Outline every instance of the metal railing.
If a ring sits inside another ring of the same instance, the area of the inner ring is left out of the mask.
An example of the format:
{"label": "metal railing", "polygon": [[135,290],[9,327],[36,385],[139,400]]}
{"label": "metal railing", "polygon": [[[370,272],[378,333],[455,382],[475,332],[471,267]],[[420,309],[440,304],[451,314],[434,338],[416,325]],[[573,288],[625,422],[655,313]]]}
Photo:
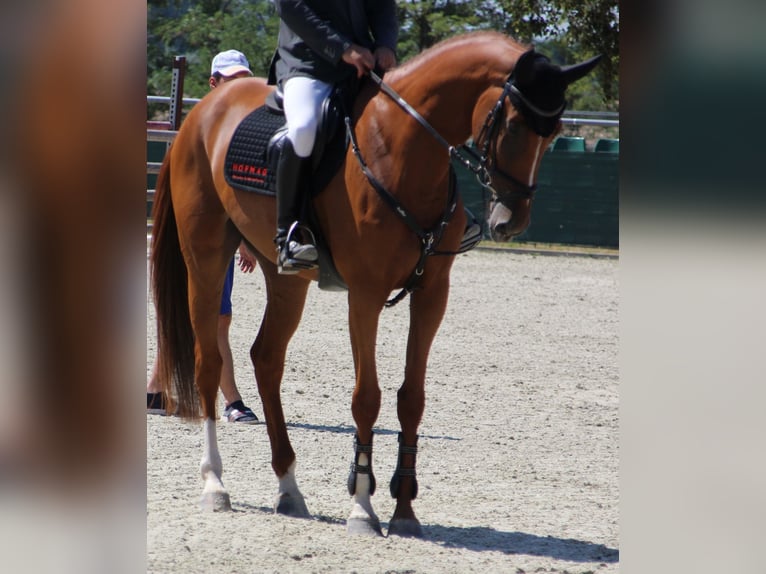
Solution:
{"label": "metal railing", "polygon": [[[185,56],[176,56],[173,63],[173,76],[170,96],[155,96],[147,95],[147,104],[165,104],[169,106],[170,112],[168,121],[155,122],[147,121],[147,141],[165,142],[169,145],[175,137],[180,126],[183,106],[193,106],[200,102],[201,98],[182,97],[185,69]],[[564,125],[581,126],[619,127],[619,112],[585,111],[572,111],[566,110],[563,115],[561,120]],[[147,174],[158,174],[162,162],[147,162]]]}
{"label": "metal railing", "polygon": [[[584,126],[619,127],[619,114],[616,112],[602,112],[573,111],[569,112],[565,112],[561,120],[563,124],[567,125]],[[171,130],[147,129],[147,141],[171,142],[178,131]],[[159,96],[148,96],[147,100],[155,101],[158,103],[168,103],[171,98]],[[183,105],[192,105],[199,102],[200,98],[183,98]]]}
{"label": "metal railing", "polygon": [[[167,97],[147,96],[147,103],[165,103],[169,105],[169,121],[147,121],[147,141],[157,141],[164,142],[168,145],[172,142],[180,126],[182,115],[182,106],[186,103],[183,97],[183,89],[186,66],[186,60],[184,56],[176,56],[173,61],[172,70],[171,95]],[[147,162],[147,174],[158,174],[161,166],[161,162]],[[148,190],[147,194],[151,199],[155,190]]]}
{"label": "metal railing", "polygon": [[[147,96],[147,103],[159,103],[163,104],[170,105],[173,100],[170,96]],[[183,97],[181,101],[183,105],[193,105],[200,102],[202,98],[197,98]]]}
{"label": "metal railing", "polygon": [[615,127],[619,128],[619,113],[606,111],[565,111],[561,120],[564,125],[585,126]]}

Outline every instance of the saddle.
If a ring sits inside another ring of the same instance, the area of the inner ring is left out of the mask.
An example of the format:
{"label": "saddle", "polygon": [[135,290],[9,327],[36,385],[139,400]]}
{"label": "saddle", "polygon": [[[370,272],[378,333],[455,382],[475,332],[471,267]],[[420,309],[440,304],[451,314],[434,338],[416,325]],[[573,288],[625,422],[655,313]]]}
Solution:
{"label": "saddle", "polygon": [[[279,158],[287,132],[282,104],[282,92],[274,91],[267,98],[265,104],[254,110],[243,119],[235,130],[229,145],[224,165],[224,175],[228,184],[238,190],[276,197],[276,175]],[[322,105],[322,111],[310,163],[312,172],[309,178],[309,193],[305,196],[302,211],[314,235],[319,256],[319,289],[334,291],[347,290],[347,286],[337,271],[310,199],[314,198],[325,188],[344,162],[348,141],[343,125],[343,92],[335,89]]]}

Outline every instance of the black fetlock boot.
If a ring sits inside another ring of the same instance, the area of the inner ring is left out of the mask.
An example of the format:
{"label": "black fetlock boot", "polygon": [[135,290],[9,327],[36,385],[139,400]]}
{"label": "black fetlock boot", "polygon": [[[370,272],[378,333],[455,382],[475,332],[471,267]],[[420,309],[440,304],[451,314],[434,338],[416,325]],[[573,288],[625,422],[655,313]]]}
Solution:
{"label": "black fetlock boot", "polygon": [[305,175],[308,165],[309,159],[299,157],[295,152],[289,139],[285,138],[283,144],[277,168],[276,180],[277,234],[275,241],[278,251],[278,273],[283,274],[294,274],[304,270],[317,268],[318,253],[310,231],[299,224],[299,214],[301,210],[305,185]]}

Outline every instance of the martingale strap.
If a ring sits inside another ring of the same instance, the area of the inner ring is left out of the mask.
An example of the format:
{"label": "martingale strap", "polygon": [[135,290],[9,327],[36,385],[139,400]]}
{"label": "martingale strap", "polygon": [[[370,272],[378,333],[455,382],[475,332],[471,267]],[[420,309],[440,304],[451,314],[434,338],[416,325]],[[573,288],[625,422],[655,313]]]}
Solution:
{"label": "martingale strap", "polygon": [[[370,478],[370,495],[374,494],[376,487],[376,483],[372,468],[373,433],[371,434],[370,443],[365,445],[359,442],[358,434],[355,434],[354,441],[354,449],[355,453],[354,460],[351,465],[350,471],[347,483],[349,494],[353,496],[356,491],[356,479],[358,474],[368,474]],[[359,464],[359,458],[360,454],[366,454],[368,458],[368,465],[363,465]]]}
{"label": "martingale strap", "polygon": [[[474,247],[482,239],[482,227],[471,214],[472,223],[468,225],[474,230],[473,235],[464,240],[457,251],[439,251],[437,248],[443,232],[453,215],[458,202],[456,178],[451,162],[449,169],[449,189],[447,205],[438,224],[432,229],[427,231],[420,228],[415,220],[400,203],[382,184],[372,173],[361,155],[351,123],[350,118],[345,117],[346,129],[354,153],[363,173],[381,198],[404,222],[418,237],[421,243],[421,252],[415,268],[399,293],[385,303],[386,307],[394,306],[417,288],[423,274],[427,255],[442,255],[453,256],[464,252]],[[490,189],[491,179],[487,164],[489,159],[486,153],[480,156],[465,144],[457,147],[451,145],[430,124],[426,119],[375,73],[371,71],[368,75],[384,93],[413,118],[448,152],[449,158],[475,174],[483,190]],[[481,133],[493,130],[497,125],[497,117],[510,88],[510,83],[506,83],[503,93],[486,120]],[[520,184],[506,173],[500,173],[504,177]]]}
{"label": "martingale strap", "polygon": [[415,457],[417,453],[417,435],[415,440],[416,444],[412,446],[406,446],[402,444],[402,433],[398,433],[399,451],[396,469],[390,483],[390,491],[392,498],[397,498],[401,484],[401,477],[412,477],[413,481],[412,500],[416,498],[418,491],[418,484],[416,476],[416,470],[414,460],[412,467],[402,467],[402,461],[403,455],[407,454]]}
{"label": "martingale strap", "polygon": [[355,133],[351,125],[350,117],[346,116],[345,121],[353,152],[363,173],[381,198],[404,222],[419,238],[421,245],[420,255],[415,267],[402,290],[394,297],[385,303],[385,307],[392,307],[417,288],[424,271],[426,258],[430,255],[453,255],[457,253],[445,252],[437,252],[436,248],[441,240],[444,231],[453,216],[458,203],[458,199],[455,172],[451,165],[449,169],[449,189],[447,203],[438,223],[430,230],[424,230],[417,223],[415,219],[373,174],[364,160],[357,142]]}

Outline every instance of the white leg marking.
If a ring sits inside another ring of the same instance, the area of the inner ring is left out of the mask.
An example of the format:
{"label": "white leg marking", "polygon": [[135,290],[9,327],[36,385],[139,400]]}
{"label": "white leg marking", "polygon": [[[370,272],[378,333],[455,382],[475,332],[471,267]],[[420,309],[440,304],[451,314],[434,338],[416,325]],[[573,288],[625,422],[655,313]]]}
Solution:
{"label": "white leg marking", "polygon": [[200,502],[203,509],[213,511],[226,511],[231,510],[230,498],[221,480],[222,472],[222,463],[217,443],[216,422],[212,419],[205,419],[204,424],[204,439],[203,454],[200,466],[204,486]]}
{"label": "white leg marking", "polygon": [[[370,487],[370,478],[368,474],[357,474],[356,483],[356,492],[355,497],[363,496],[369,500],[370,494],[369,495]],[[369,464],[369,459],[366,453],[359,453],[359,466],[365,466]]]}
{"label": "white leg marking", "polygon": [[538,143],[533,162],[532,163],[530,174],[529,173],[528,185],[532,186],[534,182],[534,175],[536,167],[538,163],[541,149],[543,142],[543,138],[540,136],[538,136]]}
{"label": "white leg marking", "polygon": [[216,424],[214,419],[206,419],[203,424],[204,430],[204,436],[203,455],[200,466],[202,478],[205,482],[205,487],[204,492],[208,492],[218,490],[224,490],[221,480],[222,472],[222,462],[218,448],[217,441]]}
{"label": "white leg marking", "polygon": [[[370,490],[371,483],[369,474],[357,474],[356,479],[356,488],[353,497],[353,504],[350,519],[359,519],[367,521],[371,520],[377,522],[378,518],[371,505]],[[369,458],[365,453],[359,453],[359,466],[369,465]]]}
{"label": "white leg marking", "polygon": [[280,494],[301,495],[297,485],[297,481],[295,476],[296,462],[294,461],[290,466],[284,476],[278,479],[279,484],[278,489],[278,493]]}
{"label": "white leg marking", "polygon": [[275,513],[298,517],[309,518],[310,514],[308,510],[303,497],[298,488],[295,476],[296,462],[294,461],[283,476],[279,478],[278,494],[275,503]]}

